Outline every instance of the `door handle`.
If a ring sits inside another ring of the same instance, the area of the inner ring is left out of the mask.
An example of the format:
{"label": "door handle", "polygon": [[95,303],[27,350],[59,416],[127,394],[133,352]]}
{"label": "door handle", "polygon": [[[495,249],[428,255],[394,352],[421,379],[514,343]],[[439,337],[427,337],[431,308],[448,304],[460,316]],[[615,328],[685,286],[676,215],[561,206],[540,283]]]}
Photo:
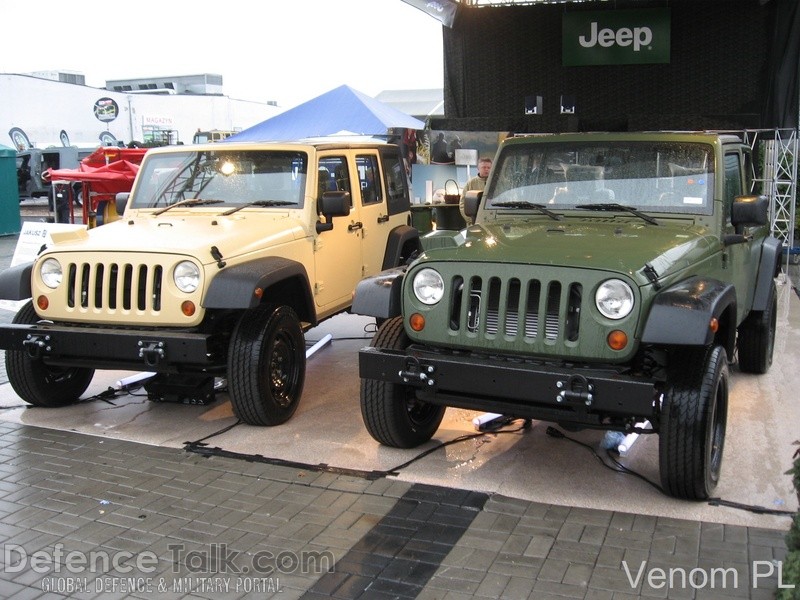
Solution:
{"label": "door handle", "polygon": [[377,222],[380,223],[378,224],[388,222],[389,218],[389,217],[388,213],[387,215],[382,215],[377,218]]}
{"label": "door handle", "polygon": [[356,222],[349,225],[348,226],[348,231],[352,232],[362,228],[363,224],[360,222]]}

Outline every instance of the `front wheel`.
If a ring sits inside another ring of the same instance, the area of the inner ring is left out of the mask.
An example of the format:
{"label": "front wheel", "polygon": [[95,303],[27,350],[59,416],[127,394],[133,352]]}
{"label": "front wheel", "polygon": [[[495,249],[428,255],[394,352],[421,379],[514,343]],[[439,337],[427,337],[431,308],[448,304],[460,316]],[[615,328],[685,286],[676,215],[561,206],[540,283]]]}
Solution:
{"label": "front wheel", "polygon": [[[61,407],[77,402],[90,384],[94,375],[94,369],[79,367],[59,367],[46,365],[41,359],[33,358],[25,350],[7,350],[5,354],[5,364],[11,385],[20,398],[36,407]],[[31,300],[17,312],[12,322],[16,324],[33,324],[39,321]]]}
{"label": "front wheel", "polygon": [[298,317],[290,307],[265,304],[244,312],[233,331],[228,358],[228,380],[229,392],[234,414],[244,422],[251,425],[272,426],[286,422],[294,413],[298,405],[304,384],[306,359],[304,338]]}
{"label": "front wheel", "polygon": [[659,442],[660,479],[665,492],[675,497],[693,500],[707,499],[717,484],[719,478],[725,438],[729,387],[727,354],[722,346],[718,345],[695,351],[674,352],[669,370],[669,378],[663,397]]}
{"label": "front wheel", "polygon": [[[409,448],[417,446],[429,440],[440,426],[446,407],[431,404],[417,399],[413,387],[369,379],[361,379],[360,403],[363,421],[370,435],[381,444],[399,448]],[[405,351],[409,344],[409,340],[405,333],[402,318],[396,317],[386,321],[380,328],[372,340],[372,347]]]}

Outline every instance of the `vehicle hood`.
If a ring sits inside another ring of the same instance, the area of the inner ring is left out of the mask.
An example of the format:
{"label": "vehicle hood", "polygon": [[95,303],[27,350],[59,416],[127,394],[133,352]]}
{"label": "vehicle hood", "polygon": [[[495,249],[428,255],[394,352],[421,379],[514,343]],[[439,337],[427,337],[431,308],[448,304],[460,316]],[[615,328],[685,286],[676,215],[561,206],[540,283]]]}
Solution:
{"label": "vehicle hood", "polygon": [[50,235],[54,243],[47,252],[136,252],[192,255],[206,264],[216,262],[209,251],[212,246],[216,247],[223,258],[229,259],[271,246],[277,246],[310,235],[300,220],[295,218],[288,212],[254,213],[245,211],[227,216],[210,215],[172,216],[168,214],[156,216],[149,214],[126,218],[89,230],[82,229],[68,232],[54,232]]}
{"label": "vehicle hood", "polygon": [[455,237],[455,245],[427,250],[422,257],[432,260],[489,262],[548,265],[613,271],[629,275],[642,286],[649,282],[641,272],[645,264],[650,264],[661,279],[703,259],[720,250],[719,240],[710,234],[709,230],[686,219],[659,219],[659,225],[648,224],[639,219],[587,219],[557,221],[536,219],[475,225],[464,230]]}

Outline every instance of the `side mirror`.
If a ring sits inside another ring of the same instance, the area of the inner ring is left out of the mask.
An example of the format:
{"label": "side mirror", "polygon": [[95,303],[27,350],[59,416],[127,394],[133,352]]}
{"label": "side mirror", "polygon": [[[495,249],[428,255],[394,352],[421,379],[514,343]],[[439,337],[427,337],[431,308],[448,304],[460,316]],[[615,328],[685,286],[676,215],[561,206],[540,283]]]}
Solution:
{"label": "side mirror", "polygon": [[738,233],[743,228],[749,226],[759,226],[766,225],[769,220],[769,201],[767,197],[763,195],[744,195],[735,197],[732,206],[731,221]]}
{"label": "side mirror", "polygon": [[324,193],[319,202],[319,212],[327,218],[342,216],[349,216],[351,207],[351,197],[349,192],[345,191],[330,191]]}
{"label": "side mirror", "polygon": [[316,224],[316,229],[317,233],[333,230],[333,217],[349,216],[351,207],[351,196],[349,192],[345,191],[330,191],[324,193],[318,201],[318,209],[320,213],[327,220],[324,223],[319,220]]}
{"label": "side mirror", "polygon": [[477,214],[481,199],[482,199],[483,191],[477,191],[474,190],[466,192],[464,202],[464,213],[474,222],[475,218]]}
{"label": "side mirror", "polygon": [[119,216],[122,216],[129,200],[130,192],[118,192],[115,196],[115,205],[116,211]]}

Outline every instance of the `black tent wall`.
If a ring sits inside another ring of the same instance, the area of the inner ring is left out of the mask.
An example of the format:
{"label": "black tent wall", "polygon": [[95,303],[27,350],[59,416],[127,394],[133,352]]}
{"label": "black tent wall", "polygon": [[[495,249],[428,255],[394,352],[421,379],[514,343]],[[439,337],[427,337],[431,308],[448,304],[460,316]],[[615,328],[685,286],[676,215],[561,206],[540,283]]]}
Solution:
{"label": "black tent wall", "polygon": [[767,69],[769,78],[764,111],[764,121],[772,126],[798,129],[800,97],[800,4],[795,0],[780,0],[777,4],[774,32]]}
{"label": "black tent wall", "polygon": [[[800,42],[800,12],[797,0],[636,0],[617,0],[612,10],[606,3],[577,3],[500,7],[465,7],[459,13],[453,28],[443,28],[445,117],[431,121],[432,129],[474,131],[552,132],[601,130],[722,129],[798,127],[798,46]],[[561,20],[565,11],[618,10],[667,6],[671,15],[671,52],[669,64],[619,65],[564,67],[561,58]],[[525,115],[525,96],[543,96],[543,114]],[[560,114],[560,95],[574,95],[576,106],[575,114]]]}

